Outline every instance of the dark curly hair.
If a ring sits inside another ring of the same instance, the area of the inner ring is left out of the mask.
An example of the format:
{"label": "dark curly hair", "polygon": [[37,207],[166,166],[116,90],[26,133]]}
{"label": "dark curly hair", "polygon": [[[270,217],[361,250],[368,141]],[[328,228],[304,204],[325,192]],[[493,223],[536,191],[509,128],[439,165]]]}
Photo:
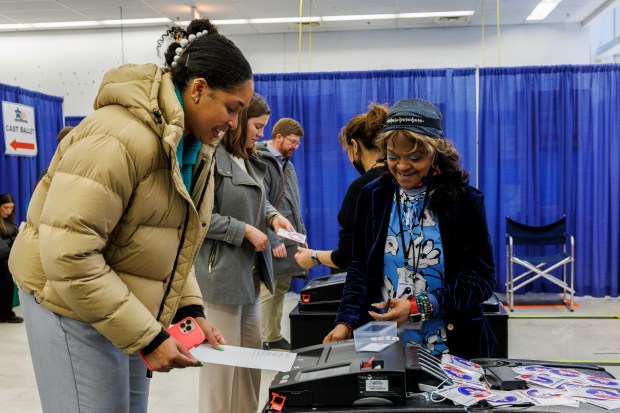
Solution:
{"label": "dark curly hair", "polygon": [[[192,20],[186,29],[176,26],[171,27],[158,39],[157,52],[161,56],[161,49],[165,42],[170,41],[164,51],[165,67],[171,72],[173,81],[181,91],[185,90],[192,79],[200,77],[205,79],[210,88],[229,92],[234,90],[245,82],[252,79],[252,71],[250,65],[236,45],[230,40],[219,33],[217,27],[207,18]],[[187,43],[174,68],[172,64],[176,55],[176,49],[181,47],[181,41],[204,31],[209,32]]]}
{"label": "dark curly hair", "polygon": [[387,144],[399,135],[411,141],[411,151],[423,156],[431,155],[435,156],[433,163],[439,167],[440,173],[434,176],[431,181],[429,191],[433,189],[433,193],[429,200],[432,210],[440,214],[447,212],[449,205],[453,204],[465,190],[469,183],[469,173],[461,168],[460,155],[452,142],[444,138],[434,138],[407,130],[391,130],[380,134],[374,142],[381,152],[380,161],[387,162]]}

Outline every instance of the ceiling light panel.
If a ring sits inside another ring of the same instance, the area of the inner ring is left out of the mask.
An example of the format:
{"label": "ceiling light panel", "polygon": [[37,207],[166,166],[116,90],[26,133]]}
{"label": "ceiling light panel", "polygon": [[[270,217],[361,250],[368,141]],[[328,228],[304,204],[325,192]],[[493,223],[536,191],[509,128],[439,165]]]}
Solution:
{"label": "ceiling light panel", "polygon": [[362,20],[360,21],[375,20],[394,19],[398,16],[395,14],[374,14],[372,15],[352,15],[330,16],[323,16],[322,19],[324,21],[353,21]]}
{"label": "ceiling light panel", "polygon": [[534,9],[526,19],[526,20],[531,21],[538,21],[546,19],[549,14],[554,10],[561,1],[562,0],[541,0],[540,2]]}

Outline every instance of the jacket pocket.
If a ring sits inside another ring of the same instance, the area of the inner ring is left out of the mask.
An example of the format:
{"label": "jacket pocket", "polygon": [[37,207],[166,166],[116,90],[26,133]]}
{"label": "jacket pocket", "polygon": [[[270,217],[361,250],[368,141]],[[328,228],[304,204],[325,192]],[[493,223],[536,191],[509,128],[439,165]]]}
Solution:
{"label": "jacket pocket", "polygon": [[218,241],[215,241],[211,250],[208,261],[208,272],[210,273],[212,272],[212,268],[215,261],[218,243]]}

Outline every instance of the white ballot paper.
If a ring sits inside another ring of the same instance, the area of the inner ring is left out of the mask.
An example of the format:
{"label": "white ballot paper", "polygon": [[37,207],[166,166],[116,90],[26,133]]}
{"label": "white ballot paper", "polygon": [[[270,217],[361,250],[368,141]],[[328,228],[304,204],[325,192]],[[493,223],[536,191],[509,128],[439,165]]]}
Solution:
{"label": "white ballot paper", "polygon": [[303,244],[306,240],[306,235],[299,233],[285,230],[281,228],[280,228],[277,233],[278,236],[292,240]]}
{"label": "white ballot paper", "polygon": [[190,350],[190,352],[199,362],[251,368],[280,371],[284,372],[290,371],[298,353],[283,352],[279,351],[269,351],[226,345],[219,346],[224,350],[216,350],[208,344],[202,344]]}

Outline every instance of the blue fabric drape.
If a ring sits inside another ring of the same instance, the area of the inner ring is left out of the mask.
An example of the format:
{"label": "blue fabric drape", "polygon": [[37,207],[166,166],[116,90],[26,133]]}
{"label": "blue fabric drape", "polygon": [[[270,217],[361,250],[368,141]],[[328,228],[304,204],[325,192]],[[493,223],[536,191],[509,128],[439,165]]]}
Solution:
{"label": "blue fabric drape", "polygon": [[77,126],[85,117],[86,116],[65,116],[65,126]]}
{"label": "blue fabric drape", "polygon": [[[479,74],[479,112],[476,120],[476,85],[474,69],[450,69],[315,73],[261,74],[255,75],[255,89],[266,97],[273,112],[264,137],[269,140],[272,126],[280,117],[294,117],[303,125],[306,135],[293,158],[299,178],[303,217],[306,223],[310,248],[330,250],[336,246],[339,228],[336,217],[348,185],[357,175],[337,141],[339,131],[353,115],[364,112],[370,102],[393,104],[401,98],[421,97],[435,103],[443,111],[445,135],[455,141],[465,168],[472,174],[471,182],[485,193],[488,222],[493,240],[499,291],[505,291],[505,216],[532,225],[547,224],[566,214],[569,231],[576,239],[576,289],[578,295],[618,296],[620,232],[620,183],[620,94],[619,65],[483,68]],[[56,134],[63,126],[62,99],[0,84],[0,99],[35,106],[39,153],[35,158],[5,156],[2,138],[0,162],[0,192],[10,192],[17,198],[17,220],[23,220],[34,183],[40,171],[47,166],[56,148]],[[521,291],[557,291],[557,287],[539,280]],[[325,274],[329,271],[322,266],[311,270],[311,277]],[[295,282],[292,288],[298,292],[303,282]],[[74,117],[76,125],[83,117]]]}
{"label": "blue fabric drape", "polygon": [[36,181],[41,171],[47,167],[55,151],[57,144],[56,138],[59,130],[63,128],[62,102],[63,98],[44,94],[17,87],[0,84],[0,101],[18,103],[34,107],[38,152],[36,157],[11,156],[5,155],[5,148],[4,129],[0,134],[0,193],[10,192],[16,200],[16,222],[25,220],[27,207]]}
{"label": "blue fabric drape", "polygon": [[[618,265],[620,206],[619,176],[620,154],[620,86],[618,65],[488,68],[480,69],[480,102],[479,125],[480,159],[480,189],[485,193],[489,227],[494,242],[499,290],[505,291],[505,216],[530,225],[543,225],[554,221],[566,214],[568,232],[575,237],[576,250],[575,287],[578,295],[618,296],[619,269]],[[539,280],[519,291],[559,291],[553,284]]]}
{"label": "blue fabric drape", "polygon": [[[301,146],[292,157],[299,179],[302,213],[307,229],[310,248],[327,250],[336,249],[339,229],[337,215],[349,183],[358,176],[338,142],[339,131],[355,114],[366,112],[370,102],[392,104],[401,99],[416,97],[425,99],[435,104],[442,110],[445,136],[452,138],[462,155],[464,165],[475,176],[476,148],[476,119],[475,72],[473,68],[462,69],[410,70],[358,72],[259,74],[254,77],[256,91],[265,97],[272,110],[272,116],[265,132],[265,139],[271,139],[271,127],[281,117],[291,117],[300,122],[306,132]],[[327,268],[320,266],[311,270],[311,278],[328,273]],[[303,285],[302,281],[295,279],[291,289],[298,291]]]}

